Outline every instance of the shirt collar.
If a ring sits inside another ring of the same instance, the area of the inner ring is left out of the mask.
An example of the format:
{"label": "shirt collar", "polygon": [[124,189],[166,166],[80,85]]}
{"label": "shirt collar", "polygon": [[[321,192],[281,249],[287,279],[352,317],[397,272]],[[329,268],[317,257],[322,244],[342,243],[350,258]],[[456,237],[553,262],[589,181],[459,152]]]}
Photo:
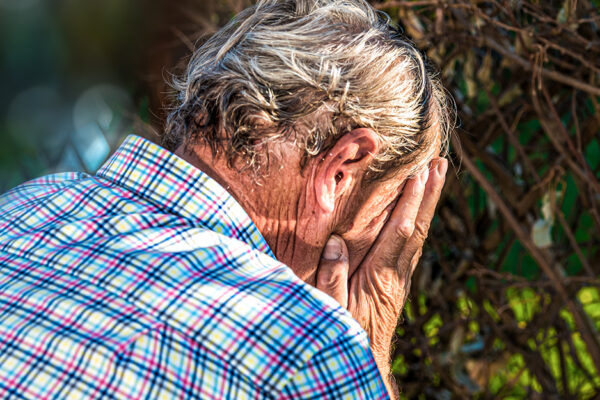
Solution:
{"label": "shirt collar", "polygon": [[188,219],[194,220],[212,230],[245,242],[253,248],[275,258],[271,250],[256,226],[238,202],[220,184],[203,172],[170,152],[147,140],[134,135],[129,135],[113,155],[101,166],[96,175],[128,189],[137,195],[150,201],[161,208]]}

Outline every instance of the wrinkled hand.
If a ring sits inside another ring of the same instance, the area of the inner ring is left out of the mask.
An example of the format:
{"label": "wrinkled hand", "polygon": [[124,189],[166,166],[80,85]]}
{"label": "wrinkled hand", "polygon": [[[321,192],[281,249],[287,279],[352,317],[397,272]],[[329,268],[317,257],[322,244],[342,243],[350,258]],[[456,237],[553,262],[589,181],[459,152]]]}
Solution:
{"label": "wrinkled hand", "polygon": [[429,228],[445,179],[447,168],[447,160],[441,158],[432,162],[431,170],[425,169],[422,174],[408,181],[391,215],[361,264],[348,281],[349,258],[351,257],[343,240],[338,236],[332,236],[325,247],[317,275],[317,287],[337,300],[342,306],[347,308],[369,335],[373,354],[391,395],[392,392],[388,378],[390,374],[390,351],[391,341],[399,317],[409,292],[411,278],[421,255],[423,243],[427,236]]}

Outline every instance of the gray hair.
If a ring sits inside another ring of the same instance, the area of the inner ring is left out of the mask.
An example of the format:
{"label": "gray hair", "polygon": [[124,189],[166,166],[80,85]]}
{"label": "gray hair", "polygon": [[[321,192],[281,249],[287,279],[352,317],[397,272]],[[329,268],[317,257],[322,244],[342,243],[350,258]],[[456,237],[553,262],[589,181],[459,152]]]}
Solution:
{"label": "gray hair", "polygon": [[224,154],[231,168],[240,159],[244,166],[259,170],[268,156],[270,143],[286,140],[296,144],[303,154],[303,164],[311,157],[329,149],[341,135],[356,127],[372,128],[380,136],[381,148],[370,168],[369,177],[376,179],[407,164],[416,164],[432,151],[434,141],[441,140],[445,152],[452,123],[451,99],[423,55],[392,25],[388,16],[375,10],[365,0],[259,0],[257,4],[244,10],[193,53],[184,76],[173,83],[177,95],[175,105],[168,118],[162,145],[171,150],[199,142],[211,147],[213,155]]}

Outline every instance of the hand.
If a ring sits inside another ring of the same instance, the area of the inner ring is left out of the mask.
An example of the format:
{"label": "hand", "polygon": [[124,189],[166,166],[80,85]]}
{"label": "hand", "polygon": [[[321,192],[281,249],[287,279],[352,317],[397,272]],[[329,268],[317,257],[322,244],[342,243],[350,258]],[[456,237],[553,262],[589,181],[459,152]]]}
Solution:
{"label": "hand", "polygon": [[447,168],[447,160],[441,158],[432,162],[431,172],[427,169],[417,177],[408,181],[391,215],[361,264],[348,281],[349,257],[347,248],[341,237],[333,235],[326,244],[317,274],[317,287],[337,300],[342,306],[347,308],[369,335],[372,351],[380,371],[391,394],[391,385],[388,379],[390,375],[390,353],[391,341],[401,312],[409,292],[411,278],[421,255],[423,243],[427,236],[429,228],[445,179]]}

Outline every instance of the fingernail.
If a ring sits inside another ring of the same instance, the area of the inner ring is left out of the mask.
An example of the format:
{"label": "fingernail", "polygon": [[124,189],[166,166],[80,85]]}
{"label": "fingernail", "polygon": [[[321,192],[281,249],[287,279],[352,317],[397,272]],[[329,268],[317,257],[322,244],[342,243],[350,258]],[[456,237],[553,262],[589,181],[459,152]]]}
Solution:
{"label": "fingernail", "polygon": [[440,158],[438,163],[437,170],[439,175],[444,176],[445,176],[448,166],[448,161],[444,158]]}
{"label": "fingernail", "polygon": [[428,164],[428,169],[430,170],[436,167],[437,159],[433,159],[435,160],[431,160]]}
{"label": "fingernail", "polygon": [[336,236],[331,236],[327,242],[323,254],[323,259],[331,261],[337,260],[341,258],[342,252],[341,239]]}

